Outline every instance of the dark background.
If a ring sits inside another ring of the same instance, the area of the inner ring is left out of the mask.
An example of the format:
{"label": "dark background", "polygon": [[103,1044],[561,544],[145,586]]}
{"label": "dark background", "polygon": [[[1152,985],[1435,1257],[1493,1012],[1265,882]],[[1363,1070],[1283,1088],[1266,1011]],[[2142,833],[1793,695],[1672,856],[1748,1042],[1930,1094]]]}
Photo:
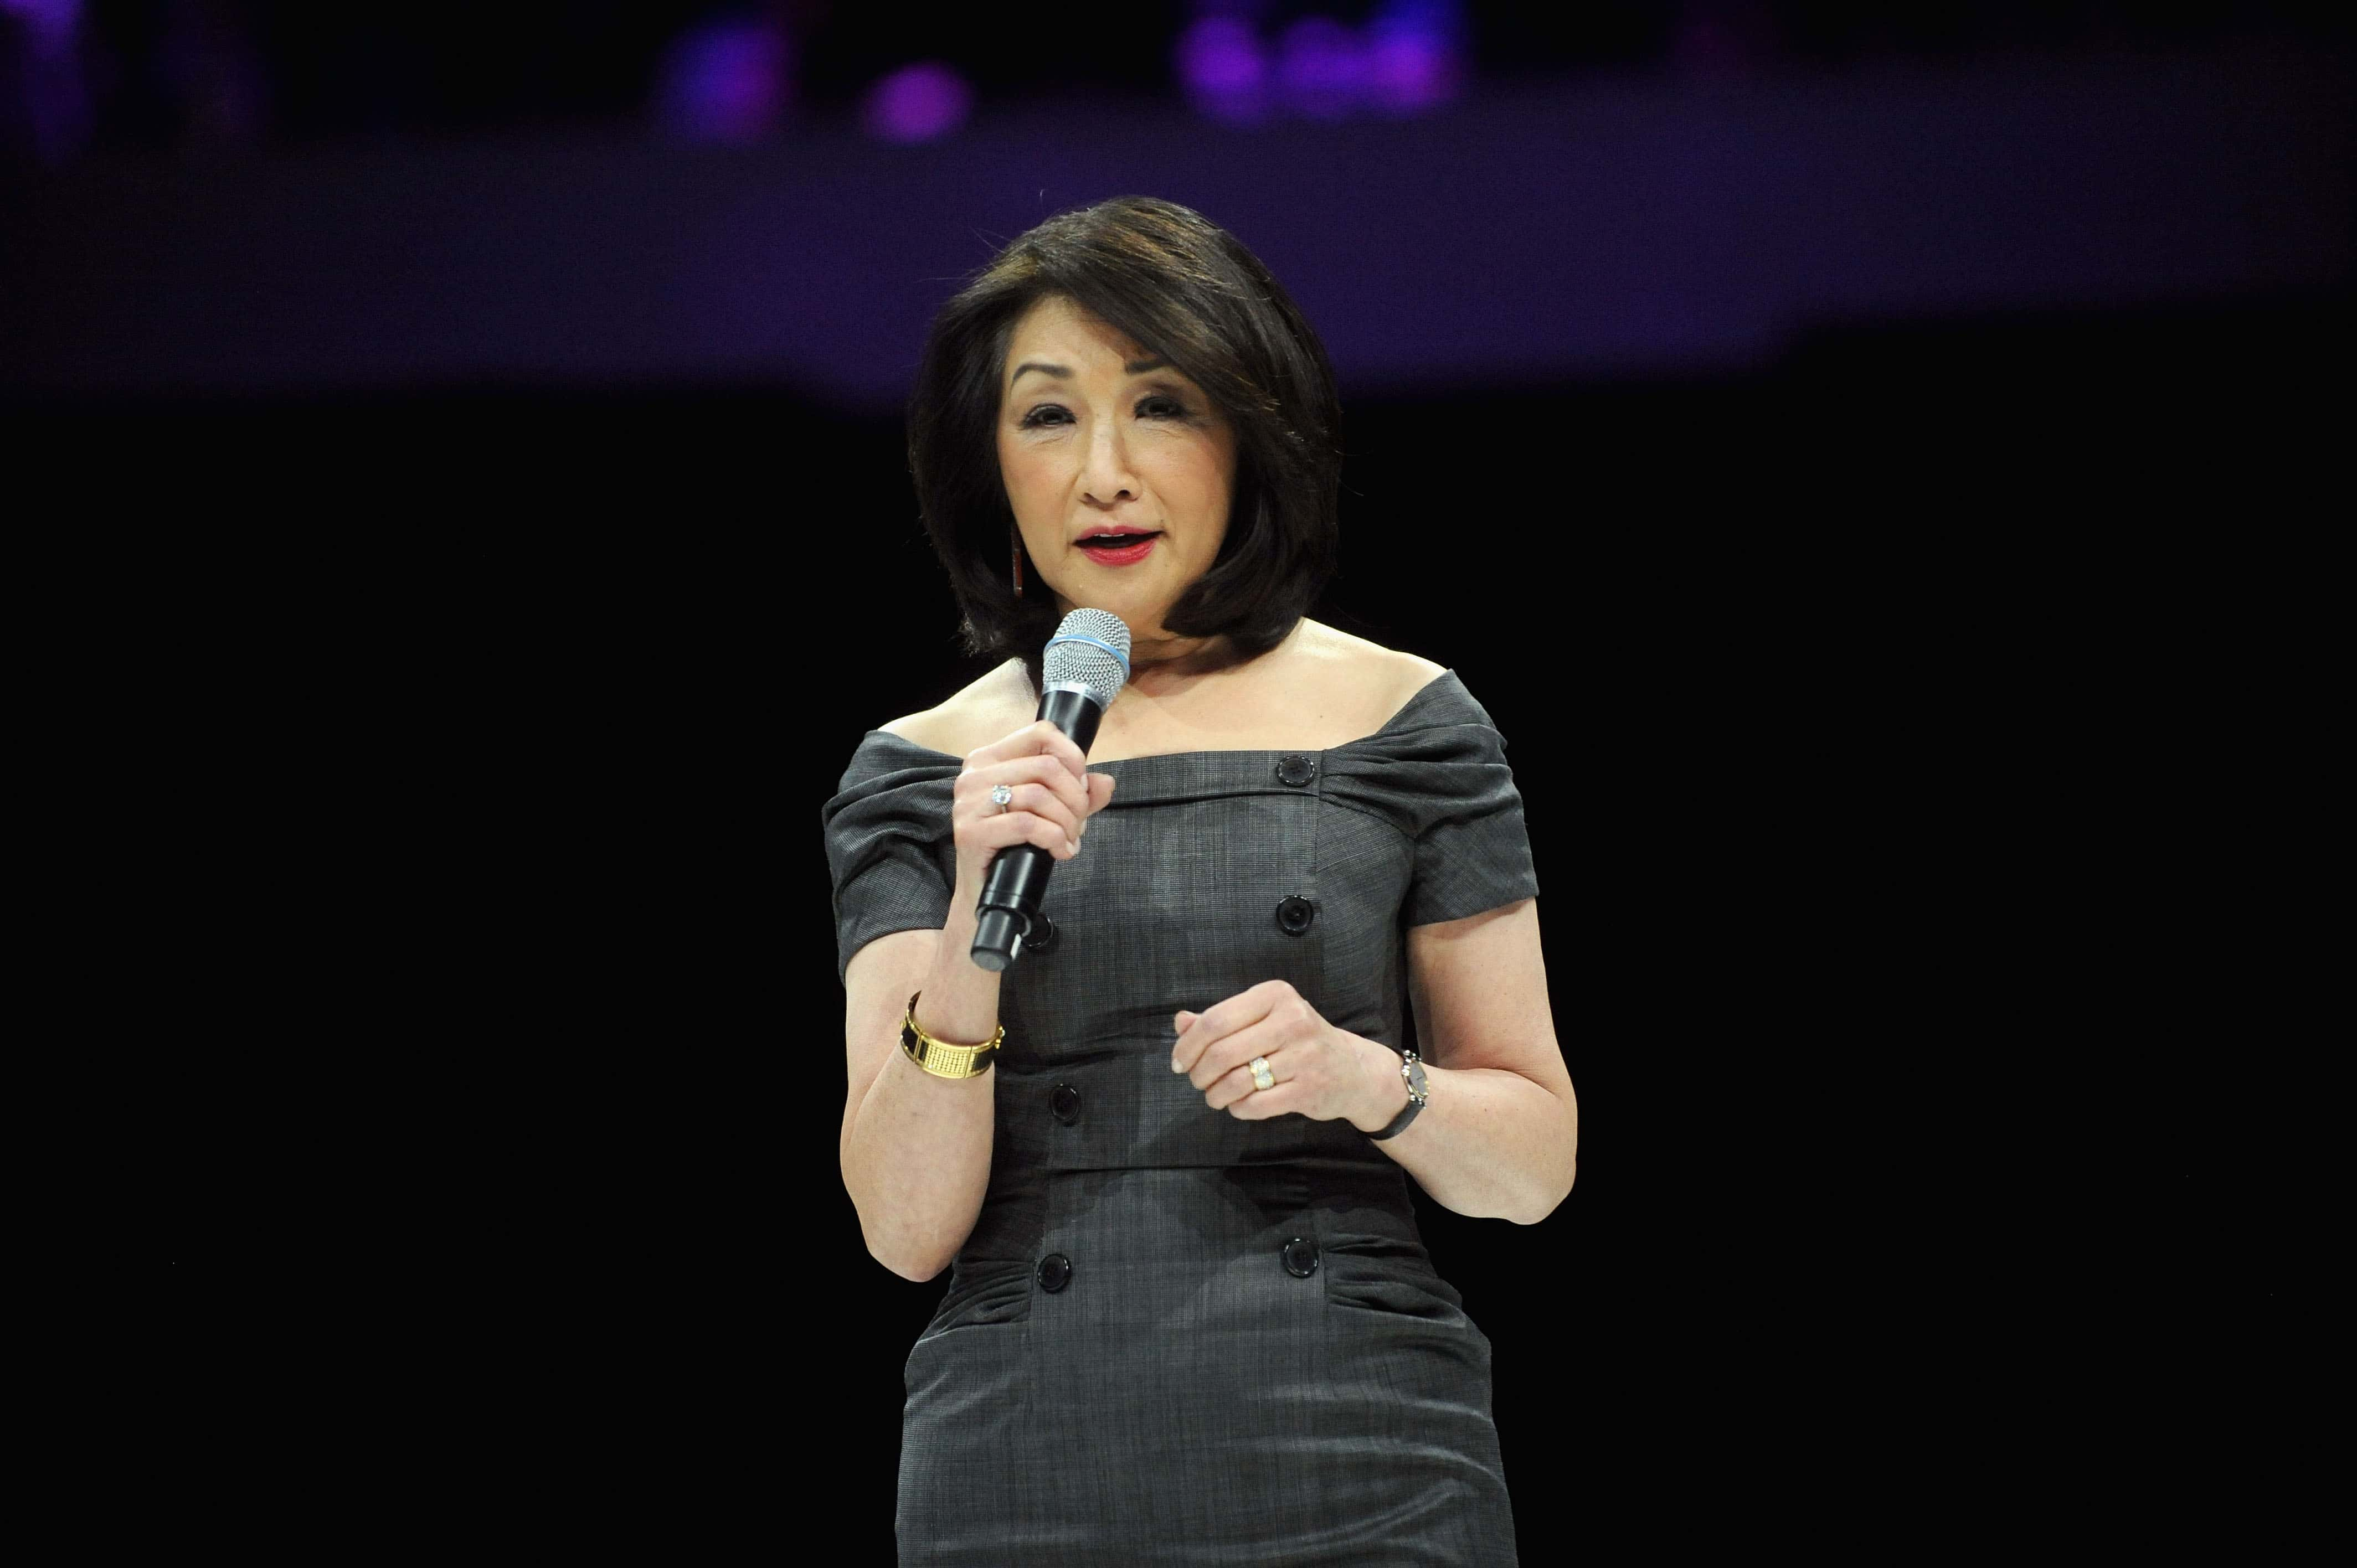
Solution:
{"label": "dark background", "polygon": [[[2275,756],[2251,661],[2311,655],[2305,538],[2345,510],[2346,202],[2290,231],[2253,196],[2245,220],[2296,259],[2187,285],[2095,268],[1991,306],[1859,297],[1744,354],[1356,371],[1345,361],[1344,558],[1319,618],[1455,668],[1507,736],[1538,862],[1555,1021],[1584,1111],[1580,1184],[1537,1228],[1418,1210],[1437,1262],[1496,1347],[1496,1410],[1526,1562],[1619,1541],[1657,1549],[1733,1540],[2000,1539],[2037,1509],[2097,1507],[2132,1539],[2180,1541],[2233,1510],[2225,1418],[2258,1411],[2307,1286],[2266,1073],[2221,1071],[2216,1052],[2266,1019],[2153,936],[2243,885],[2183,824],[2222,809],[2219,755]],[[91,6],[80,34],[91,105],[78,141],[8,144],[0,402],[18,514],[47,523],[23,578],[68,628],[33,674],[65,709],[57,763],[112,826],[70,843],[90,865],[77,918],[157,951],[162,1016],[247,1019],[308,1069],[268,1091],[299,1157],[260,1224],[361,1269],[350,1311],[371,1417],[428,1423],[427,1495],[495,1498],[604,1541],[705,1555],[838,1528],[844,1561],[888,1561],[902,1359],[940,1295],[869,1261],[836,1169],[841,1017],[817,811],[861,734],[974,678],[913,509],[897,412],[788,371],[655,357],[635,375],[530,368],[487,328],[426,371],[388,372],[348,327],[283,361],[211,353],[197,315],[150,317],[148,360],[103,323],[279,270],[172,255],[174,236],[222,233],[188,159],[215,157],[225,204],[310,157],[382,175],[367,147],[635,146],[662,44],[707,9],[583,5],[463,36],[433,6],[323,22],[304,7]],[[1989,70],[1991,109],[2115,57],[2218,59],[2262,84],[2276,60],[2345,189],[2346,122],[2313,118],[2345,40],[2253,8],[1916,7],[1897,23],[1835,7],[1619,5],[1585,30],[1469,7],[1477,108],[1490,91],[1835,82],[1884,65]],[[838,134],[866,81],[901,57],[866,10],[786,6],[804,61],[794,113],[745,156]],[[1154,48],[1097,71],[941,36],[989,105],[1062,93],[1169,92]],[[158,64],[190,17],[244,39],[259,90],[240,120]],[[2104,199],[2235,234],[2241,166]],[[183,1198],[188,1254],[205,1255],[240,1222]],[[1955,188],[1989,200],[1969,135],[1954,144]],[[389,293],[433,272],[425,253],[380,261]],[[1121,25],[1167,39],[1183,10],[1143,7]]]}
{"label": "dark background", "polygon": [[[2118,901],[2167,894],[2142,789],[2190,725],[2234,723],[2238,696],[2208,683],[2219,649],[2169,564],[2259,509],[2309,506],[2299,463],[2257,476],[2244,455],[2331,444],[2321,408],[2228,409],[2215,388],[2283,383],[2348,328],[2337,306],[2298,300],[2093,318],[1939,324],[1813,339],[1760,375],[1353,404],[1344,563],[1321,617],[1455,667],[1508,736],[1540,874],[1556,1027],[1582,1100],[1582,1176],[1566,1205],[1529,1230],[1418,1207],[1435,1260],[1496,1346],[1496,1410],[1527,1561],[1601,1540],[1714,1542],[1755,1529],[1827,1530],[1869,1544],[1966,1485],[2013,1498],[1954,1527],[2000,1535],[2020,1499],[2083,1498],[2073,1442],[2100,1441],[2099,1476],[2208,1428],[2188,1411],[2184,1337],[2274,1322],[2291,1257],[2275,1212],[2237,1204],[2201,1102],[2233,1097],[2184,1018],[2135,1026],[2082,989],[2142,983]],[[434,1136],[404,1135],[385,1218],[459,1355],[425,1374],[504,1414],[489,1452],[529,1435],[533,1496],[595,1529],[720,1550],[823,1497],[851,1560],[888,1560],[902,1357],[940,1295],[869,1261],[836,1169],[839,1002],[816,810],[861,734],[977,674],[953,654],[950,600],[908,510],[898,423],[836,415],[751,388],[662,396],[511,391],[106,413],[106,429],[169,475],[113,481],[118,505],[202,495],[205,526],[132,530],[219,587],[184,703],[244,815],[307,827],[261,921],[321,991]],[[216,889],[255,887],[250,855],[222,846],[191,912],[217,923]],[[327,738],[289,745],[288,716],[327,712]],[[1824,1516],[1827,1469],[1863,1497]],[[676,505],[682,467],[721,509]]]}
{"label": "dark background", "polygon": [[[80,14],[73,48],[87,107],[76,150],[296,142],[361,134],[442,135],[508,129],[640,123],[647,116],[673,43],[711,23],[751,24],[788,39],[794,58],[791,115],[809,124],[845,115],[877,75],[913,58],[945,59],[996,101],[1166,92],[1173,86],[1169,42],[1192,16],[1226,12],[1254,18],[1265,38],[1307,16],[1361,23],[1387,7],[1370,0],[1154,0],[1089,17],[1084,33],[1031,32],[980,12],[938,9],[918,23],[887,9],[831,0],[510,0],[490,6],[437,0],[328,7],[280,0],[21,0],[5,40],[10,67],[35,51],[23,17]],[[2163,5],[2104,0],[1938,0],[1902,8],[1823,0],[1609,0],[1575,9],[1443,3],[1480,85],[1673,70],[1693,75],[1744,75],[1904,59],[1952,62],[1995,56],[2063,58],[2129,49],[2222,49],[2256,41],[2332,47],[2346,42],[2347,20],[2279,1],[2170,0]],[[20,99],[0,124],[29,151],[34,114]]]}

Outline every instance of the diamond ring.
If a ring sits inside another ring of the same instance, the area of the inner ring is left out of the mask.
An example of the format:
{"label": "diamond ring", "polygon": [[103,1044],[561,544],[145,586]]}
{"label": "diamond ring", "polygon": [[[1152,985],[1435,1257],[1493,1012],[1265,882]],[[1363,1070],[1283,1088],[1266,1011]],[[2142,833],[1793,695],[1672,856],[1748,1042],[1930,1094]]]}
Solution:
{"label": "diamond ring", "polygon": [[1003,812],[1008,808],[1012,798],[1012,788],[1003,783],[993,787],[989,793],[989,798],[999,809]]}
{"label": "diamond ring", "polygon": [[1265,1057],[1256,1057],[1248,1064],[1254,1079],[1255,1091],[1268,1090],[1274,1087],[1275,1081],[1267,1060]]}

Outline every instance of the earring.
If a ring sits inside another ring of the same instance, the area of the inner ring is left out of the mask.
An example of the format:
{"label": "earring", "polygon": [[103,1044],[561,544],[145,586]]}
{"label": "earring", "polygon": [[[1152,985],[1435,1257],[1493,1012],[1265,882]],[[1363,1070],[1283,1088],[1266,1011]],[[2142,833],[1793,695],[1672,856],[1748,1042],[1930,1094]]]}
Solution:
{"label": "earring", "polygon": [[1023,597],[1024,588],[1022,567],[1022,550],[1019,535],[1014,524],[1010,521],[1010,550],[1012,564],[1012,581],[1015,596],[1019,599]]}

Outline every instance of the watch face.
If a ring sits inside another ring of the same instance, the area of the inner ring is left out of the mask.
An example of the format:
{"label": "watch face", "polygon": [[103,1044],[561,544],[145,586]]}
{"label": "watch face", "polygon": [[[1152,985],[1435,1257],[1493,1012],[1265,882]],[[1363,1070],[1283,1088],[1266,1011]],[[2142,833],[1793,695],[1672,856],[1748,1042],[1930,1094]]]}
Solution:
{"label": "watch face", "polygon": [[1405,1072],[1412,1096],[1421,1104],[1427,1096],[1427,1083],[1426,1072],[1420,1061],[1412,1060],[1405,1064]]}

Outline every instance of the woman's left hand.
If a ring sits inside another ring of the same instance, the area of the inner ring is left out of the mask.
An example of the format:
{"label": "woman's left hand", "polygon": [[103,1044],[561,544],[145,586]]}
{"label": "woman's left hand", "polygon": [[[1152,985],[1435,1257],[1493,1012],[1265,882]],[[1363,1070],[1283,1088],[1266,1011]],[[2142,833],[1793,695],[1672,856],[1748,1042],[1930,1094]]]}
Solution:
{"label": "woman's left hand", "polygon": [[[1331,1026],[1286,982],[1272,980],[1222,1001],[1201,1013],[1178,1012],[1172,1071],[1186,1073],[1211,1108],[1248,1121],[1295,1112],[1319,1121],[1346,1118],[1367,1106],[1372,1087],[1371,1051],[1391,1055],[1385,1048]],[[1265,1058],[1275,1084],[1268,1090],[1256,1090],[1249,1064],[1255,1057]]]}

